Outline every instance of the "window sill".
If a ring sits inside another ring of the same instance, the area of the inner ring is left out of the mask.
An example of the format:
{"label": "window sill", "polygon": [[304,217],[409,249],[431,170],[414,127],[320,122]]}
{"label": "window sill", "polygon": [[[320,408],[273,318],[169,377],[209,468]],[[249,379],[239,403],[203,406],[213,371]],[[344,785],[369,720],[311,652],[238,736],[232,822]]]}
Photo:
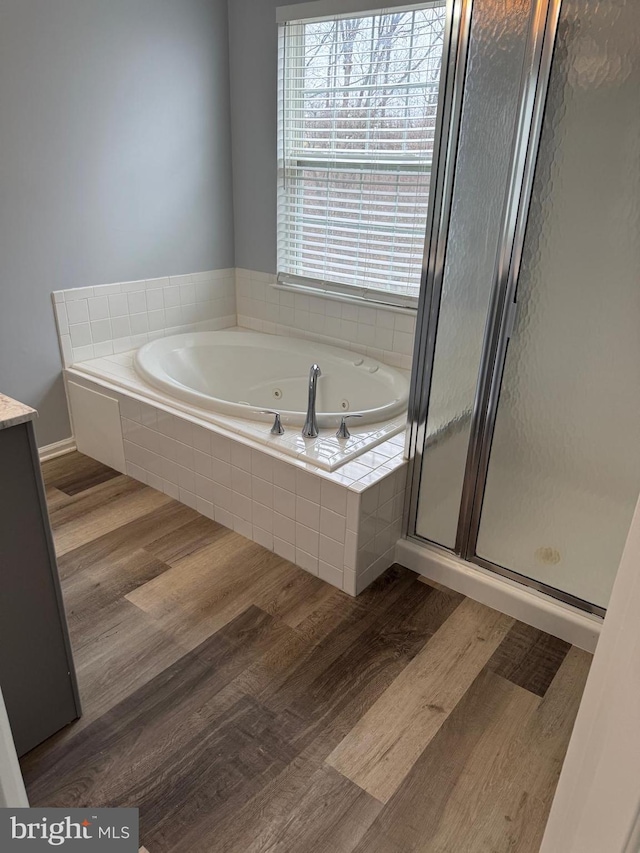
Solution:
{"label": "window sill", "polygon": [[378,300],[361,296],[345,291],[332,290],[299,284],[278,281],[270,285],[275,289],[293,293],[303,294],[309,296],[374,308],[386,310],[393,313],[415,316],[417,309],[417,299],[415,307],[406,307],[387,302],[382,299]]}

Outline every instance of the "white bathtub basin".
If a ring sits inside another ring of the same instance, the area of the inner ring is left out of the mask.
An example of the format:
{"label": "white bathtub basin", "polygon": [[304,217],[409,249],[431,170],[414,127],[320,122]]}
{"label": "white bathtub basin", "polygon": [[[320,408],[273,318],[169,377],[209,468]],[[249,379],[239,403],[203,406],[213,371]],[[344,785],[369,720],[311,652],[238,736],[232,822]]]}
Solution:
{"label": "white bathtub basin", "polygon": [[318,423],[320,428],[337,426],[342,415],[358,413],[364,416],[352,422],[353,426],[389,420],[407,408],[409,385],[405,374],[380,362],[347,350],[298,339],[245,331],[190,332],[159,339],[145,345],[137,351],[134,361],[135,370],[146,382],[178,399],[200,407],[234,416],[256,420],[270,420],[259,411],[269,409],[280,411],[284,422],[294,425],[303,425],[307,407],[309,367],[315,362],[321,366],[322,375],[318,381],[317,400]]}

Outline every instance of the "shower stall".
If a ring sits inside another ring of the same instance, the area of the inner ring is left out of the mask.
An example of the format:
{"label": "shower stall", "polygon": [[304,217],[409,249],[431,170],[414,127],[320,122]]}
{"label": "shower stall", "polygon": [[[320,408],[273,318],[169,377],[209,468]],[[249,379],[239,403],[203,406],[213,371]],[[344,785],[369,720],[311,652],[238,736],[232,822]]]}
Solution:
{"label": "shower stall", "polygon": [[406,535],[436,554],[447,555],[510,579],[585,611],[604,615],[640,487],[640,5],[632,0],[452,0],[447,9],[428,229],[413,374],[408,447],[411,464]]}

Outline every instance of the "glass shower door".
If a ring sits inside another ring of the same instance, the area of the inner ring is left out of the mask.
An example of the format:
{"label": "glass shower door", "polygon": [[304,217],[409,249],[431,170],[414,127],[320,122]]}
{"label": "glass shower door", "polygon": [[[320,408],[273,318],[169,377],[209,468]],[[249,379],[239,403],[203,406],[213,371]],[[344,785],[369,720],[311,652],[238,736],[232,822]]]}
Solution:
{"label": "glass shower door", "polygon": [[476,499],[476,535],[472,534],[469,556],[482,564],[501,567],[559,591],[568,600],[579,599],[599,609],[606,607],[640,487],[640,69],[640,4],[635,0],[610,0],[590,5],[582,0],[563,0],[554,54],[517,287],[517,315],[507,350],[484,491]]}
{"label": "glass shower door", "polygon": [[450,549],[455,546],[476,386],[491,293],[501,218],[508,181],[510,161],[518,117],[521,79],[535,0],[520,0],[506,5],[502,0],[474,0],[450,215],[440,301],[422,465],[419,512],[416,521],[418,535]]}

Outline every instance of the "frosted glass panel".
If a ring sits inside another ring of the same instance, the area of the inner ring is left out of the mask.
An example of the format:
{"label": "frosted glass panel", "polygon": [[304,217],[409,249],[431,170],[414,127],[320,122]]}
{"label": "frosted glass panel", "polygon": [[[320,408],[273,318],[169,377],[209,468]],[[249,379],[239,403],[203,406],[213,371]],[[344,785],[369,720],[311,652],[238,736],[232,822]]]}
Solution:
{"label": "frosted glass panel", "polygon": [[514,334],[509,343],[476,551],[479,556],[606,608],[640,485],[640,2],[620,0],[589,4],[581,0],[564,0],[540,147],[518,291],[519,311]]}
{"label": "frosted glass panel", "polygon": [[477,0],[474,4],[457,162],[428,415],[417,520],[417,534],[452,549],[455,542],[473,404],[488,306],[493,279],[500,225],[517,116],[520,79],[529,26],[531,0],[520,0],[506,5],[503,0]]}

